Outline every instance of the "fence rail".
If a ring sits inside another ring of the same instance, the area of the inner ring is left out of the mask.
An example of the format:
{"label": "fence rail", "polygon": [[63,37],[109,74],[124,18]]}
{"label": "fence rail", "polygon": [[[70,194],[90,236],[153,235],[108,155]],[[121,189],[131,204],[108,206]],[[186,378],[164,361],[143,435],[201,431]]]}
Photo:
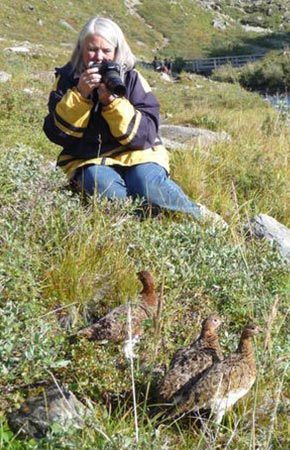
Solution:
{"label": "fence rail", "polygon": [[184,61],[185,63],[184,70],[197,73],[203,73],[210,72],[220,66],[226,64],[230,64],[234,67],[240,66],[250,62],[254,62],[264,56],[263,54],[253,54],[251,55],[225,56],[208,58],[194,59]]}

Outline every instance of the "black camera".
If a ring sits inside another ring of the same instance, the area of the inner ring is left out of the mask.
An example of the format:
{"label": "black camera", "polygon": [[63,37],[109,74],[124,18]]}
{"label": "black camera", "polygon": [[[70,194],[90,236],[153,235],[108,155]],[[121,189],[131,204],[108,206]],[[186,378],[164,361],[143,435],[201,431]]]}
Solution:
{"label": "black camera", "polygon": [[120,66],[112,61],[104,61],[101,63],[96,63],[92,62],[89,64],[89,68],[98,68],[98,71],[102,77],[102,82],[106,84],[106,86],[110,92],[114,95],[122,97],[126,94],[126,87],[120,76]]}

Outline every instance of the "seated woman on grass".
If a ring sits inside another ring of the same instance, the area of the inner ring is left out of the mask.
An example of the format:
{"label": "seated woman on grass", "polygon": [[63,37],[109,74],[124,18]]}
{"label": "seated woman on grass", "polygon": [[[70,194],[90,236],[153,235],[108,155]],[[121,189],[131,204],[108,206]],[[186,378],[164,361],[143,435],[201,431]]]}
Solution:
{"label": "seated woman on grass", "polygon": [[158,132],[159,124],[159,104],[149,85],[140,73],[134,68],[135,59],[119,26],[108,18],[94,17],[87,22],[81,30],[70,60],[67,64],[56,70],[56,80],[48,102],[49,113],[45,119],[44,130],[49,139],[63,148],[58,158],[57,163],[80,190],[88,194],[111,199],[142,198],[148,204],[159,209],[188,213],[198,221],[206,221],[210,220],[224,222],[218,215],[210,212],[206,207],[193,202],[169,176],[169,158]]}

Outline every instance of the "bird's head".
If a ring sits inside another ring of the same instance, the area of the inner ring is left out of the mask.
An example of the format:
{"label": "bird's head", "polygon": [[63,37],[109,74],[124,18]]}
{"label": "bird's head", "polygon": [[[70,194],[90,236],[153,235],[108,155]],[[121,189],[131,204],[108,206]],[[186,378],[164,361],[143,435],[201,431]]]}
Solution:
{"label": "bird's head", "polygon": [[249,322],[244,328],[242,332],[242,339],[244,339],[252,337],[257,335],[263,332],[263,330],[257,325],[252,322]]}
{"label": "bird's head", "polygon": [[156,306],[157,302],[155,291],[154,281],[152,276],[150,272],[145,270],[137,273],[137,275],[139,279],[143,286],[143,290],[141,292],[142,297],[142,301],[148,305],[152,305]]}
{"label": "bird's head", "polygon": [[150,272],[146,270],[142,270],[144,271],[137,272],[137,275],[139,279],[143,285],[148,284],[154,283],[153,282],[153,278]]}
{"label": "bird's head", "polygon": [[217,315],[211,314],[203,321],[202,325],[202,329],[205,331],[213,331],[218,329],[222,323],[222,321],[221,317]]}

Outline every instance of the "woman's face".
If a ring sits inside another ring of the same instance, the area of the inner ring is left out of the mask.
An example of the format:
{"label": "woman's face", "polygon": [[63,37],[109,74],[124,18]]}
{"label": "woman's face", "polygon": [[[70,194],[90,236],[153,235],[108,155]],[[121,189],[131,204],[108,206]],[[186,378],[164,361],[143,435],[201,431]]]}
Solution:
{"label": "woman's face", "polygon": [[88,67],[90,61],[91,62],[100,63],[106,60],[106,61],[110,60],[113,61],[115,56],[115,47],[99,35],[91,35],[86,38],[84,43],[83,56],[83,60],[85,67]]}

